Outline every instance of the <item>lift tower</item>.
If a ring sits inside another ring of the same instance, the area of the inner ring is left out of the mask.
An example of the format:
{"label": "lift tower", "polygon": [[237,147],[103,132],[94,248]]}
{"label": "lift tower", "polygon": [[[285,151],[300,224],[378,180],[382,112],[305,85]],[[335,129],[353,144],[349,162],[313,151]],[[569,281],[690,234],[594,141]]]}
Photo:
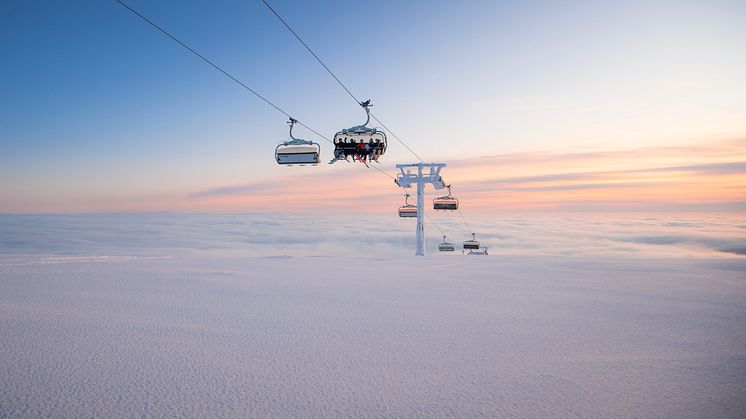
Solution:
{"label": "lift tower", "polygon": [[416,239],[416,255],[421,256],[425,255],[424,244],[424,193],[425,185],[429,183],[437,190],[447,187],[440,175],[440,170],[447,165],[444,163],[414,163],[412,164],[397,164],[396,168],[400,170],[395,181],[396,184],[404,188],[409,188],[415,183],[417,187],[417,216]]}

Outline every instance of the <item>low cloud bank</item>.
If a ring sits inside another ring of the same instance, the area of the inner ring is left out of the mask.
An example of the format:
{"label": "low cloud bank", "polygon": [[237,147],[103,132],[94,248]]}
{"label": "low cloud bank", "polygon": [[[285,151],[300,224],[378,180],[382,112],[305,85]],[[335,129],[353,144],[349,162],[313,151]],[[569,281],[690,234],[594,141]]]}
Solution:
{"label": "low cloud bank", "polygon": [[[0,215],[0,255],[108,255],[173,256],[197,254],[267,256],[386,256],[414,253],[414,220],[403,220],[391,215],[323,215],[313,216],[294,214],[215,214],[138,213],[134,214],[70,215]],[[489,247],[491,254],[504,255],[531,254],[581,256],[686,257],[739,257],[746,254],[746,218],[738,215],[622,215],[614,214],[568,215],[556,214],[505,217],[476,216],[469,220],[483,246]],[[427,252],[436,253],[443,234],[457,244],[471,236],[462,220],[455,214],[434,214],[426,226]]]}

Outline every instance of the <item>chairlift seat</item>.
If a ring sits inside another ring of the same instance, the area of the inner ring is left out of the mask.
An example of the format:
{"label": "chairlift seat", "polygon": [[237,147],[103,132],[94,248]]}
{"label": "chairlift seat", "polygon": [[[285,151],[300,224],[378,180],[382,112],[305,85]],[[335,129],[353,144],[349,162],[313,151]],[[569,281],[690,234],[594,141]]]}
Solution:
{"label": "chairlift seat", "polygon": [[438,249],[442,252],[450,252],[455,251],[455,248],[453,244],[448,242],[442,242],[444,243],[440,243]]}
{"label": "chairlift seat", "polygon": [[317,165],[320,161],[320,145],[315,142],[294,137],[292,133],[293,126],[299,121],[291,118],[289,122],[290,128],[290,140],[280,143],[275,150],[275,155],[277,163],[281,165]]}
{"label": "chairlift seat", "polygon": [[476,240],[475,233],[472,233],[472,238],[471,240],[467,240],[463,242],[463,249],[466,250],[478,250],[480,247],[480,242]]}
{"label": "chairlift seat", "polygon": [[457,210],[459,205],[459,201],[455,198],[449,197],[440,197],[433,200],[433,210]]}
{"label": "chairlift seat", "polygon": [[333,142],[335,146],[335,153],[344,156],[351,156],[363,152],[377,157],[381,156],[385,153],[387,144],[385,133],[374,128],[360,127],[353,127],[336,133]]}
{"label": "chairlift seat", "polygon": [[413,205],[400,206],[398,212],[400,217],[406,218],[410,218],[417,217],[417,207]]}
{"label": "chairlift seat", "polygon": [[433,210],[446,210],[448,211],[457,210],[459,206],[459,202],[457,198],[453,197],[451,194],[451,185],[445,185],[448,189],[448,195],[438,197],[433,200]]}
{"label": "chairlift seat", "polygon": [[331,164],[339,160],[349,160],[349,157],[364,162],[373,160],[376,161],[385,153],[387,145],[386,135],[382,130],[366,126],[370,121],[370,101],[360,103],[366,111],[367,120],[364,124],[344,129],[336,133],[333,139],[334,148],[334,158],[329,163]]}
{"label": "chairlift seat", "polygon": [[468,240],[463,242],[463,248],[466,250],[476,250],[480,248],[480,244],[478,241],[474,240]]}
{"label": "chairlift seat", "polygon": [[319,147],[315,145],[279,145],[276,151],[276,160],[278,164],[283,165],[308,164],[315,165],[319,163],[320,159]]}

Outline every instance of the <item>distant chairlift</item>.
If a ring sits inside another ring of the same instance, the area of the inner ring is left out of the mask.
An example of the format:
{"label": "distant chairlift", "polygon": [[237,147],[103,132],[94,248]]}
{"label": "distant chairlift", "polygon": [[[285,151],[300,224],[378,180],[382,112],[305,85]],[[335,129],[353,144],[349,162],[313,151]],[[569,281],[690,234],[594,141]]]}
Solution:
{"label": "distant chairlift", "polygon": [[385,133],[381,130],[367,126],[370,121],[370,100],[360,103],[360,105],[365,109],[367,118],[364,124],[341,130],[335,134],[333,141],[335,146],[334,157],[328,164],[334,163],[339,160],[343,160],[348,161],[351,156],[353,161],[358,160],[367,166],[369,162],[374,161],[378,162],[379,158],[385,153],[387,145],[387,141]]}
{"label": "distant chairlift", "polygon": [[442,252],[453,252],[455,249],[453,243],[449,242],[446,240],[446,236],[444,234],[443,238],[443,242],[439,244],[438,249]]}
{"label": "distant chairlift", "polygon": [[467,240],[463,242],[463,249],[466,250],[476,250],[480,249],[480,245],[479,241],[477,241],[475,237],[475,233],[472,233],[472,238],[471,240]]}
{"label": "distant chairlift", "polygon": [[276,147],[275,154],[277,163],[281,165],[317,165],[320,160],[320,145],[312,141],[295,138],[292,133],[293,127],[298,121],[291,117],[288,123],[290,126],[290,140],[281,143]]}
{"label": "distant chairlift", "polygon": [[445,210],[450,211],[457,210],[459,206],[459,202],[457,198],[453,197],[451,194],[451,185],[447,185],[448,191],[448,195],[435,198],[433,201],[433,210]]}
{"label": "distant chairlift", "polygon": [[417,218],[417,206],[412,204],[408,203],[409,194],[405,194],[405,205],[399,207],[398,212],[399,216],[403,218]]}

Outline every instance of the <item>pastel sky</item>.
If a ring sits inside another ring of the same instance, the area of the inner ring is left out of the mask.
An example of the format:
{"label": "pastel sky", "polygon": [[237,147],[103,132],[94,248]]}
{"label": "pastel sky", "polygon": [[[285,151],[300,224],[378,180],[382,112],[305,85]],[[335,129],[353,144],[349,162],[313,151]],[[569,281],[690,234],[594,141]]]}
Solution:
{"label": "pastel sky", "polygon": [[[461,199],[465,211],[530,210],[746,210],[746,3],[739,1],[522,2],[476,1],[309,2],[277,0],[271,3],[360,98],[373,99],[373,111],[424,159],[449,163],[444,175]],[[286,117],[255,98],[112,1],[84,0],[72,2],[7,0],[0,5],[0,212],[223,211],[393,211],[403,196],[391,180],[373,170],[343,162],[315,167],[278,167],[272,157],[277,142],[287,139]],[[364,121],[364,114],[258,0],[182,1],[128,0],[131,5],[305,123],[328,136]],[[392,138],[380,169],[394,175],[393,164],[414,158]],[[331,157],[331,145],[321,140],[323,160]],[[301,128],[295,134],[319,140]]]}

